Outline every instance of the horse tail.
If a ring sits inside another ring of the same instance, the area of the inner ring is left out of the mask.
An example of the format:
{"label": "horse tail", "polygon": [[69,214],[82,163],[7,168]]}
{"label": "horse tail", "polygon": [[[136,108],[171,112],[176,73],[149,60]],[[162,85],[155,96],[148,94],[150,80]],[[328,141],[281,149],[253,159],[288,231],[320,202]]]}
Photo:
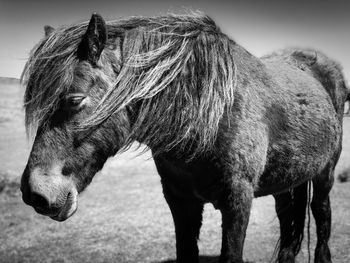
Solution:
{"label": "horse tail", "polygon": [[311,261],[311,247],[310,249],[311,241],[310,237],[311,215],[310,211],[311,205],[311,195],[312,181],[310,180],[308,181],[307,194],[307,212],[308,216],[307,229],[307,241],[308,259],[308,263],[312,262]]}
{"label": "horse tail", "polygon": [[311,181],[308,181],[292,189],[287,193],[280,194],[279,200],[276,199],[276,210],[280,223],[280,238],[276,246],[273,258],[275,262],[282,262],[287,261],[288,258],[293,257],[293,258],[299,253],[304,236],[304,229],[307,210],[309,218],[308,225],[308,245],[310,241],[309,231],[310,233],[310,205]]}
{"label": "horse tail", "polygon": [[[294,255],[296,255],[299,253],[304,236],[304,229],[306,216],[306,212],[308,212],[308,218],[310,216],[309,211],[310,213],[310,198],[309,198],[311,190],[310,191],[311,180],[310,180],[297,187],[293,189],[292,200],[293,210],[293,214],[291,215],[292,219],[292,224],[290,225],[292,232],[292,247]],[[308,221],[308,234],[309,234],[309,230],[310,226]],[[309,235],[308,235],[308,239],[310,239]]]}

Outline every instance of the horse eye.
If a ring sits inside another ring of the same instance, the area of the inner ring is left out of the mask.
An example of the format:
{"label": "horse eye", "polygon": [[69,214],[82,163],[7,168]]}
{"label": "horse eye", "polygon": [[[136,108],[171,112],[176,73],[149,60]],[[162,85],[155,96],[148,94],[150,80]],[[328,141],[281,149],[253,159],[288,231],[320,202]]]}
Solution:
{"label": "horse eye", "polygon": [[66,108],[75,109],[79,109],[82,105],[83,107],[83,101],[85,100],[86,96],[83,94],[72,94],[74,95],[69,95],[65,97],[65,104]]}

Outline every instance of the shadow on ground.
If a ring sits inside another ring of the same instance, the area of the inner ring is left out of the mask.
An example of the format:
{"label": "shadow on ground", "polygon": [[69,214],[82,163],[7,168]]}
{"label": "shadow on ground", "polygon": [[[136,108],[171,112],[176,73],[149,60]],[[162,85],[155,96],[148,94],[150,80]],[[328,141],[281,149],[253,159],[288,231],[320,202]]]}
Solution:
{"label": "shadow on ground", "polygon": [[[199,263],[217,263],[219,260],[219,256],[199,256]],[[169,260],[158,262],[161,263],[176,263],[176,260],[175,259],[171,259]],[[246,263],[255,263],[252,261],[243,261]]]}
{"label": "shadow on ground", "polygon": [[[199,256],[199,263],[217,263],[219,259],[219,256]],[[171,259],[167,260],[159,262],[160,263],[176,263],[176,259]]]}

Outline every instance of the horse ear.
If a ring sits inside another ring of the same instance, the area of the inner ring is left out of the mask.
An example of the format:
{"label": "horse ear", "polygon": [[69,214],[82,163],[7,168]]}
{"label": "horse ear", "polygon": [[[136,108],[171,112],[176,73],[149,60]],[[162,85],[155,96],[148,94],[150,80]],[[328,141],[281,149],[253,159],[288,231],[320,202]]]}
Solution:
{"label": "horse ear", "polygon": [[107,41],[107,31],[105,22],[103,18],[98,14],[94,13],[91,18],[87,29],[78,47],[77,51],[77,55],[80,60],[86,60],[95,65],[98,61]]}
{"label": "horse ear", "polygon": [[49,37],[47,36],[51,35],[51,33],[55,30],[52,26],[48,25],[45,25],[44,27],[45,37]]}

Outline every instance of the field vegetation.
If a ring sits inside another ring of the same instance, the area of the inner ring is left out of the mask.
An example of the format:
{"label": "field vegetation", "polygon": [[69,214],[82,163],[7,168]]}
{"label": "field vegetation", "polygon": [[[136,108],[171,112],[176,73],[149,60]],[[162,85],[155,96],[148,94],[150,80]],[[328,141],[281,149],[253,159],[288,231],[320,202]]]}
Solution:
{"label": "field vegetation", "polygon": [[[22,108],[22,99],[23,91],[16,80],[0,79],[0,259],[0,263],[31,262],[39,263],[44,262],[157,262],[175,262],[175,244],[174,229],[171,214],[163,197],[159,178],[149,152],[142,155],[132,149],[109,160],[102,171],[96,175],[91,185],[80,197],[78,212],[62,224],[37,214],[22,202],[19,187],[20,176],[29,153],[30,146],[26,139]],[[278,220],[274,211],[274,199],[269,196],[254,200],[244,251],[245,259],[254,262],[269,262],[272,257],[279,234]],[[330,243],[334,263],[350,262],[350,182],[341,183],[337,180],[331,194],[333,213],[332,237]],[[221,237],[221,214],[208,204],[205,208],[202,231],[199,244],[200,248],[201,262],[216,262],[220,251]],[[335,173],[340,174],[349,170],[350,150],[350,118],[344,117],[344,126],[343,151]],[[306,231],[302,249],[297,262],[307,262],[308,255],[307,244]],[[311,255],[316,243],[313,217],[311,219]]]}

